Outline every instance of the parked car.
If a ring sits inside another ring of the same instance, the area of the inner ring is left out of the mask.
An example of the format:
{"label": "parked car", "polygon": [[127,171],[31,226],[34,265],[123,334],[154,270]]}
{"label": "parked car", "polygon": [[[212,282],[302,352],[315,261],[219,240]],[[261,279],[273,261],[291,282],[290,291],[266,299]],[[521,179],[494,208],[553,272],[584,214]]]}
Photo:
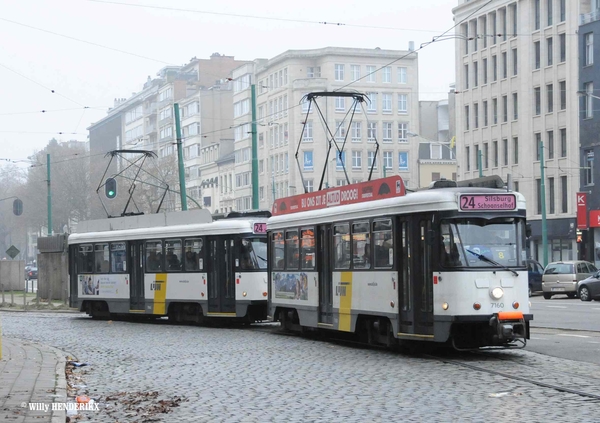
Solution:
{"label": "parked car", "polygon": [[27,280],[37,279],[38,277],[38,271],[37,267],[31,267],[27,273]]}
{"label": "parked car", "polygon": [[528,272],[529,294],[530,298],[534,292],[542,292],[542,278],[544,271],[544,269],[537,260],[529,259],[527,261]]}
{"label": "parked car", "polygon": [[600,271],[595,273],[589,277],[583,280],[578,282],[578,294],[581,301],[587,301],[596,300],[600,301]]}
{"label": "parked car", "polygon": [[546,267],[542,279],[542,283],[543,295],[545,299],[550,299],[553,295],[560,294],[565,294],[570,298],[574,298],[578,293],[578,282],[581,281],[598,272],[598,270],[595,265],[589,262],[580,260],[574,260],[570,261],[551,262]]}

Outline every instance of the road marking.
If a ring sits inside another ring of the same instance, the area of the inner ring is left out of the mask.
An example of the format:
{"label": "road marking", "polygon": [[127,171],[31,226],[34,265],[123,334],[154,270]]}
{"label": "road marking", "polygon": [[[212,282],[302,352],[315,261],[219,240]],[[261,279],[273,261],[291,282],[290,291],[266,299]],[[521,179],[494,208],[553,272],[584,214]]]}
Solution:
{"label": "road marking", "polygon": [[571,337],[586,338],[590,338],[590,336],[583,335],[567,334],[556,334],[559,336],[567,336]]}
{"label": "road marking", "polygon": [[564,306],[545,306],[548,308],[556,308],[565,309],[568,307]]}

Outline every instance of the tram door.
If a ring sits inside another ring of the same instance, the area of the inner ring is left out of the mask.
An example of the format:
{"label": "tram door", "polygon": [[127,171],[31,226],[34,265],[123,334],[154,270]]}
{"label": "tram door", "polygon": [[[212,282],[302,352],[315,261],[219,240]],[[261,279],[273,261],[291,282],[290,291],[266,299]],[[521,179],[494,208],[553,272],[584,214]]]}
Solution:
{"label": "tram door", "polygon": [[142,241],[133,241],[129,243],[130,247],[130,310],[135,310],[144,311],[144,267],[143,269],[144,246]]}
{"label": "tram door", "polygon": [[328,225],[320,225],[318,228],[317,251],[317,255],[319,262],[319,269],[318,273],[319,283],[319,323],[329,324],[333,324],[333,296],[332,281],[331,260],[332,228]]}
{"label": "tram door", "polygon": [[431,263],[432,246],[429,239],[429,235],[431,227],[431,215],[417,215],[399,219],[398,226],[399,239],[400,271],[399,298],[401,323],[399,332],[408,334],[433,335],[433,287]]}
{"label": "tram door", "polygon": [[235,242],[233,237],[209,237],[207,241],[208,243],[207,257],[208,313],[235,313],[235,281],[233,256]]}

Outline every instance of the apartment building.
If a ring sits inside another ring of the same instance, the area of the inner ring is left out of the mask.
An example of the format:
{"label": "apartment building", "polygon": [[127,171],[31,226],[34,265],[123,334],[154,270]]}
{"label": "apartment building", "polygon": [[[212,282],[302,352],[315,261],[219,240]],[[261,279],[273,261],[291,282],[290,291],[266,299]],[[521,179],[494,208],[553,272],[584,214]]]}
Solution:
{"label": "apartment building", "polygon": [[[578,99],[578,38],[576,34],[579,22],[579,0],[531,0],[509,1],[460,0],[453,12],[457,23],[456,46],[456,122],[458,179],[479,177],[480,166],[483,176],[499,175],[505,180],[511,175],[514,189],[523,193],[527,201],[527,217],[534,233],[530,239],[530,255],[541,261],[543,257],[542,238],[543,216],[542,199],[545,193],[545,213],[548,261],[577,258],[575,211],[580,178]],[[542,166],[546,175],[542,182]]]}
{"label": "apartment building", "polygon": [[[260,59],[234,71],[235,175],[236,209],[241,210],[252,208],[251,85],[255,80],[259,186],[259,209],[270,209],[274,199],[319,189],[321,182],[323,188],[368,180],[370,165],[375,161],[376,168],[373,178],[400,174],[409,188],[416,188],[418,181],[417,159],[418,143],[409,138],[408,133],[419,131],[418,101],[418,55],[409,51],[328,47],[313,50],[289,50],[271,59]],[[306,94],[313,92],[333,92],[337,90],[364,93],[368,101],[357,107],[351,121],[353,102],[351,98],[338,96],[322,97],[318,101],[320,111],[306,100]],[[327,126],[340,146],[346,137],[347,141],[341,158],[335,156],[335,148],[327,155],[331,136],[327,132]],[[380,145],[379,155],[375,159],[375,139]],[[341,163],[345,164],[348,180]],[[328,165],[323,175],[326,159]]]}

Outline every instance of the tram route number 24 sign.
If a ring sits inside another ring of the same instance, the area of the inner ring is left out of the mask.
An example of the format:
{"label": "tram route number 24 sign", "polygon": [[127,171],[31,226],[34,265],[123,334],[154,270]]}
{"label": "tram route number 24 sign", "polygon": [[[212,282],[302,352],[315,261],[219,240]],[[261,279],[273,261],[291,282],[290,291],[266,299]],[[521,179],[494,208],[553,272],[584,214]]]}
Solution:
{"label": "tram route number 24 sign", "polygon": [[460,210],[472,211],[475,210],[512,210],[516,209],[516,199],[514,194],[475,195],[464,195],[460,195]]}

